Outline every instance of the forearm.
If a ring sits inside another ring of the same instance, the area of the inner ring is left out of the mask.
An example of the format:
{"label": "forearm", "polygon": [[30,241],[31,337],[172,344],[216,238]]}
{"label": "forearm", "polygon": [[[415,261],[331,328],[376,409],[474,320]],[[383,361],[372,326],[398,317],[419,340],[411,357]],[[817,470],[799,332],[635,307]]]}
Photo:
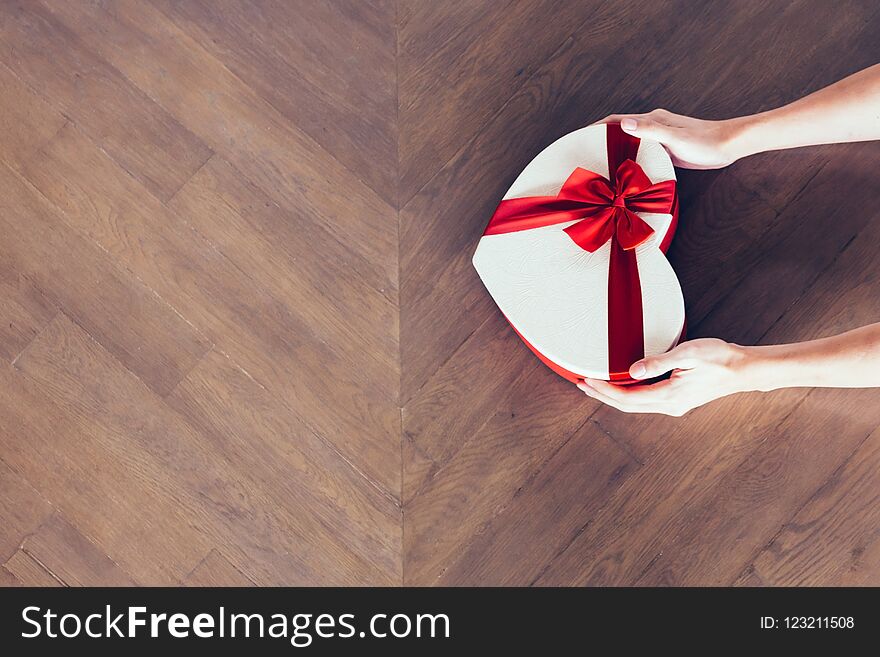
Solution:
{"label": "forearm", "polygon": [[761,152],[822,144],[873,140],[880,139],[880,63],[861,71],[785,106],[750,116],[727,120],[730,147],[734,154],[734,159]]}
{"label": "forearm", "polygon": [[743,347],[743,370],[750,390],[770,390],[787,387],[838,387],[845,388],[880,387],[880,322],[835,336],[801,343],[778,345]]}

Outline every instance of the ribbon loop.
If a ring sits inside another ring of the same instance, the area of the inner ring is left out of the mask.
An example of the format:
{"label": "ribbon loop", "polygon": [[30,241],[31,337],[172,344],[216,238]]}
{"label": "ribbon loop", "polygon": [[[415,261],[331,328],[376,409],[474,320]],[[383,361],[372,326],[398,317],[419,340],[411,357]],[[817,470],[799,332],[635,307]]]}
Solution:
{"label": "ribbon loop", "polygon": [[670,213],[675,195],[675,184],[672,180],[653,184],[638,164],[631,159],[625,159],[616,169],[613,183],[599,174],[577,167],[565,182],[556,197],[525,197],[501,201],[484,234],[498,234],[576,220],[581,220],[563,230],[578,246],[590,252],[594,252],[616,235],[622,248],[632,250],[650,238],[654,231],[637,213]]}

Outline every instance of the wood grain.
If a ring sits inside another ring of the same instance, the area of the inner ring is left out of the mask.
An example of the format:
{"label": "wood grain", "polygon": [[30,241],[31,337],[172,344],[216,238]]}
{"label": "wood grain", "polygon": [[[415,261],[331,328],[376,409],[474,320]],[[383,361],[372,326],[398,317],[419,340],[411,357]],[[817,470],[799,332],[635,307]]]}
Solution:
{"label": "wood grain", "polygon": [[540,576],[544,565],[554,559],[589,523],[611,494],[639,465],[632,456],[612,441],[595,423],[588,421],[549,459],[547,463],[516,492],[507,510],[490,523],[467,549],[441,576],[437,583],[444,585],[464,585],[477,582],[481,585],[522,586],[531,584]]}
{"label": "wood grain", "polygon": [[[134,441],[103,423],[103,417],[63,403],[18,369],[6,367],[0,369],[0,437],[4,460],[31,483],[66,519],[140,583],[174,585],[197,564],[211,547],[200,529],[192,507],[182,502],[180,492],[161,468],[146,464]],[[149,427],[142,421],[140,434],[150,436]]]}
{"label": "wood grain", "polygon": [[214,548],[184,580],[185,586],[196,587],[211,587],[228,586],[245,587],[254,586],[253,582],[246,577],[237,569],[218,551]]}
{"label": "wood grain", "polygon": [[105,7],[101,4],[56,2],[46,5],[56,19],[99,56],[111,64],[208,145],[247,172],[248,178],[273,195],[284,207],[303,208],[312,221],[303,230],[329,231],[353,250],[384,266],[389,280],[396,281],[396,225],[393,209],[369,188],[234,74],[150,4],[130,0],[116,0]]}
{"label": "wood grain", "polygon": [[340,535],[323,527],[317,519],[303,514],[280,499],[275,488],[254,472],[235,470],[218,439],[196,430],[116,362],[73,323],[60,315],[17,360],[17,367],[66,408],[94,419],[111,433],[128,439],[110,444],[114,457],[146,471],[145,478],[157,482],[168,478],[170,487],[179,497],[179,504],[196,515],[195,527],[216,542],[226,545],[241,567],[264,583],[357,583],[376,581],[382,576],[373,565],[355,553]]}
{"label": "wood grain", "polygon": [[[749,458],[729,473],[704,503],[711,508],[711,520],[706,515],[706,509],[696,504],[689,509],[688,528],[678,533],[675,539],[690,543],[689,549],[673,547],[644,574],[643,581],[664,581],[678,583],[709,581],[727,583],[740,572],[734,565],[753,544],[766,544],[784,521],[795,513],[808,495],[819,488],[880,423],[880,394],[875,390],[818,390],[810,393],[800,405]],[[767,338],[772,341],[805,340],[839,332],[848,326],[866,324],[880,313],[880,303],[872,292],[880,282],[880,268],[871,257],[880,229],[874,221],[866,226],[795,306],[769,331]],[[714,562],[714,552],[723,545],[728,556],[726,568]],[[703,532],[699,547],[686,536],[693,531]],[[823,457],[817,460],[814,456],[820,449]],[[715,523],[727,525],[724,529],[714,527]],[[696,557],[697,549],[706,551]]]}
{"label": "wood grain", "polygon": [[765,585],[811,586],[828,585],[863,586],[873,583],[878,565],[877,500],[880,431],[875,430],[834,474],[782,528],[772,541],[759,552],[751,564],[738,579],[739,584],[757,575]]}
{"label": "wood grain", "polygon": [[[0,8],[0,586],[27,585],[681,585],[880,584],[880,521],[876,514],[879,401],[874,390],[792,390],[728,397],[679,418],[625,415],[589,399],[541,365],[516,337],[487,295],[469,260],[497,200],[524,165],[552,140],[611,113],[648,111],[658,107],[711,119],[756,112],[789,102],[876,61],[880,6],[871,0],[705,1],[421,0],[11,1]],[[689,337],[716,336],[746,344],[805,340],[877,321],[880,284],[875,190],[880,151],[870,143],[827,146],[748,157],[720,171],[678,171],[681,224],[669,255],[685,291]]]}
{"label": "wood grain", "polygon": [[[480,134],[493,115],[526,83],[547,74],[546,60],[552,59],[572,34],[580,34],[581,25],[589,33],[608,18],[602,13],[610,11],[600,2],[566,2],[562,0],[539,0],[531,2],[491,2],[461,3],[476,6],[429,8],[410,2],[399,28],[403,48],[399,80],[400,178],[401,204],[405,204],[455,153],[471,139]],[[446,14],[431,51],[415,49],[419,59],[411,60],[407,46],[427,32],[434,36],[435,13]],[[613,10],[618,25],[639,10],[637,2],[615,3]],[[486,26],[491,26],[492,38],[484,38]],[[509,48],[512,42],[519,44],[516,48]]]}
{"label": "wood grain", "polygon": [[34,532],[25,539],[21,549],[68,586],[132,586],[136,584],[126,572],[88,538],[56,512]]}
{"label": "wood grain", "polygon": [[[8,2],[0,7],[0,41],[4,45],[3,62],[34,90],[42,94],[64,114],[78,122],[125,170],[145,184],[149,190],[164,199],[169,198],[211,154],[210,149],[108,63],[96,57],[70,32],[34,3]],[[125,116],[125,122],[116,121],[119,116]]]}
{"label": "wood grain", "polygon": [[[18,293],[16,305],[26,304],[37,325],[52,312],[36,294],[36,290],[46,299],[85,327],[87,331],[159,394],[167,393],[208,348],[208,340],[150,289],[108,260],[103,250],[67,227],[54,209],[29,183],[7,167],[0,164],[0,184],[4,190],[0,203],[0,224],[5,238],[0,242],[0,257],[4,270],[18,272],[37,290],[16,288],[29,297],[27,301]],[[118,322],[116,313],[123,313],[127,322]]]}
{"label": "wood grain", "polygon": [[345,547],[373,562],[391,577],[400,570],[399,508],[395,500],[375,487],[339,452],[313,432],[282,399],[276,398],[223,355],[211,351],[168,398],[168,402],[212,440],[229,461],[271,490],[280,508],[294,510],[318,525],[328,534],[343,537]]}
{"label": "wood grain", "polygon": [[4,587],[8,588],[15,587],[21,587],[25,586],[20,580],[3,566],[0,564],[0,587]]}
{"label": "wood grain", "polygon": [[534,475],[586,420],[595,405],[571,386],[562,382],[542,365],[532,359],[524,364],[522,371],[499,396],[499,403],[484,425],[473,433],[452,459],[434,472],[430,479],[404,507],[404,583],[411,585],[435,584],[448,565],[482,532],[489,522],[509,505],[524,482]]}
{"label": "wood grain", "polygon": [[52,137],[67,121],[61,112],[51,107],[12,72],[4,63],[0,68],[0,131],[0,149],[6,161],[16,165],[22,158],[28,156]]}
{"label": "wood grain", "polygon": [[[502,317],[496,315],[489,318],[475,332],[472,338],[441,367],[414,399],[402,409],[403,440],[430,464],[428,470],[407,461],[403,500],[407,503],[417,493],[427,478],[446,463],[489,419],[499,402],[522,371],[531,365],[532,356],[518,340]],[[472,385],[486,392],[478,399],[471,399]]]}
{"label": "wood grain", "polygon": [[52,512],[52,505],[25,480],[5,463],[0,460],[0,512],[4,521],[3,530],[0,534],[0,561],[5,561],[15,553],[25,538],[37,529]]}
{"label": "wood grain", "polygon": [[[396,52],[395,11],[394,2],[361,2],[357,0],[309,0],[293,3],[275,0],[256,3],[238,0],[221,5],[204,0],[183,3],[162,1],[157,3],[160,9],[282,114],[370,186],[391,205],[397,204]],[[357,75],[350,75],[353,62],[357,62]]]}
{"label": "wood grain", "polygon": [[141,186],[117,168],[76,129],[68,125],[24,168],[24,174],[42,193],[62,209],[64,221],[96,241],[226,353],[230,354],[262,384],[283,390],[317,431],[332,441],[389,491],[396,489],[400,474],[397,439],[398,411],[393,405],[396,378],[364,365],[361,349],[347,342],[328,342],[317,327],[310,326],[286,298],[273,295],[263,282],[253,279],[155,200],[145,197]]}
{"label": "wood grain", "polygon": [[169,205],[171,210],[203,236],[241,270],[270,287],[271,291],[299,313],[305,322],[323,337],[356,353],[352,358],[376,364],[370,367],[358,364],[380,382],[388,379],[396,366],[398,347],[396,304],[379,289],[367,284],[363,278],[348,276],[353,269],[363,271],[363,263],[341,242],[316,232],[307,242],[301,239],[301,218],[295,213],[284,211],[258,188],[248,183],[233,165],[218,158],[212,158],[178,193]]}
{"label": "wood grain", "polygon": [[18,271],[4,258],[0,266],[0,358],[7,363],[12,362],[35,336],[56,314],[57,308],[33,283]]}
{"label": "wood grain", "polygon": [[65,585],[31,556],[22,550],[19,550],[3,564],[4,570],[14,577],[22,586],[45,587],[60,587]]}

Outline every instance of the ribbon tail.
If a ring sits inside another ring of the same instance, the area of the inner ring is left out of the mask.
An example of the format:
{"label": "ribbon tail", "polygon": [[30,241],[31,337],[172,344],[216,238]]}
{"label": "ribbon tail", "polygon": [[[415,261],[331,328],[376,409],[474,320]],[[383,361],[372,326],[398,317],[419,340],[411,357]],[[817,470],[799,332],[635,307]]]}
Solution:
{"label": "ribbon tail", "polygon": [[625,250],[614,235],[611,240],[608,285],[608,317],[609,369],[612,379],[628,378],[628,370],[631,365],[644,357],[644,326],[641,287],[636,253],[635,249]]}

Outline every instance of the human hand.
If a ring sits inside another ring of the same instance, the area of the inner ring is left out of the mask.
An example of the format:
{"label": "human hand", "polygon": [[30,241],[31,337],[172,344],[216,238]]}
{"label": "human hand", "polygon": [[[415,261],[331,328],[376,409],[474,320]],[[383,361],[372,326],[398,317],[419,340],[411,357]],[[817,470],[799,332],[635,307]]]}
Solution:
{"label": "human hand", "polygon": [[717,339],[705,338],[682,343],[664,354],[643,359],[632,365],[629,372],[632,378],[641,380],[654,378],[672,370],[670,378],[652,384],[625,386],[618,386],[602,380],[588,379],[577,386],[587,395],[622,411],[632,413],[657,413],[675,416],[680,416],[695,408],[718,398],[734,393],[758,389],[751,370],[752,352],[746,348]]}
{"label": "human hand", "polygon": [[615,123],[619,122],[623,131],[636,137],[651,139],[661,143],[668,152],[675,166],[690,169],[715,169],[724,167],[747,154],[740,151],[738,137],[743,119],[734,119],[717,121],[697,119],[672,113],[664,109],[657,109],[645,114],[617,114],[608,116],[598,123]]}

